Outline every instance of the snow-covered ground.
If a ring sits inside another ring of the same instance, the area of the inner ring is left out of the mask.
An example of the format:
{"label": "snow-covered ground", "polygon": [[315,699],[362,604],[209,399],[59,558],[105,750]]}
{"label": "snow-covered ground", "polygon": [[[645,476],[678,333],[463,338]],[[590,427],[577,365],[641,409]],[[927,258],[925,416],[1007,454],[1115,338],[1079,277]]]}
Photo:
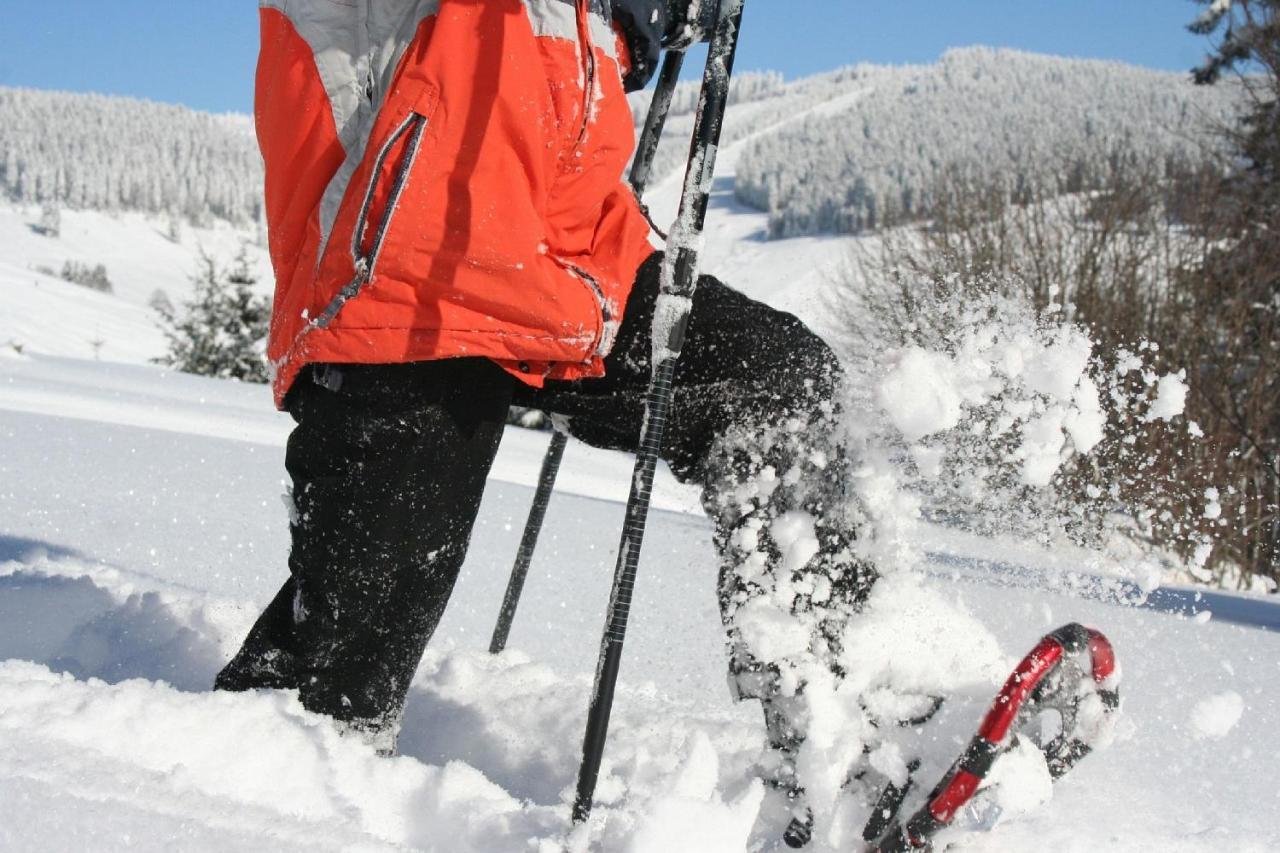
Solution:
{"label": "snow-covered ground", "polygon": [[[290,420],[272,411],[267,389],[175,374],[144,364],[164,346],[145,304],[157,287],[181,298],[200,243],[225,259],[247,235],[231,229],[188,230],[176,245],[159,222],[139,216],[64,212],[61,238],[36,235],[37,210],[0,211],[0,662],[0,850],[170,850],[695,851],[774,850],[783,820],[750,771],[763,743],[757,708],[731,703],[725,685],[710,529],[691,490],[660,474],[597,806],[588,830],[569,835],[568,809],[632,461],[572,443],[507,653],[493,658],[485,651],[548,436],[517,429],[507,430],[453,602],[413,685],[398,757],[384,760],[301,709],[291,695],[213,695],[208,685],[285,575],[287,536],[282,448]],[[952,697],[935,723],[897,744],[925,759],[924,786],[960,751],[1010,664],[1048,630],[1075,619],[1110,635],[1122,659],[1124,712],[1113,744],[1048,791],[1033,766],[1019,771],[1000,799],[1008,819],[989,832],[952,835],[953,849],[977,851],[1259,851],[1280,849],[1278,760],[1267,744],[1280,720],[1280,608],[1266,599],[1150,587],[1143,575],[1117,576],[1100,556],[1012,540],[993,541],[916,523],[909,548],[891,569],[850,639],[856,677],[870,689],[945,687]],[[816,238],[765,243],[766,216],[735,204],[731,184],[741,142],[722,150],[709,230],[706,269],[823,329],[823,292],[850,248],[847,240]],[[815,851],[854,850],[866,807],[845,795],[821,814]],[[102,296],[36,271],[69,260],[106,264],[117,294]],[[832,765],[867,734],[852,729],[815,736]],[[674,211],[676,179],[655,186],[652,200],[661,220]]]}
{"label": "snow-covered ground", "polygon": [[[572,445],[508,653],[493,659],[485,651],[545,436],[509,429],[453,604],[414,686],[398,759],[381,759],[299,708],[291,695],[227,696],[207,692],[213,675],[283,577],[287,541],[280,450],[288,419],[271,413],[263,389],[117,365],[10,353],[0,363],[0,789],[0,850],[307,849],[553,850],[561,847],[614,550],[629,459]],[[892,625],[867,619],[864,654],[928,669],[913,653],[964,650],[957,667],[969,674],[939,731],[973,728],[1002,668],[1044,632],[1071,619],[1094,625],[1111,635],[1123,660],[1124,719],[1115,745],[1081,764],[1036,811],[955,843],[966,850],[1270,850],[1280,844],[1273,776],[1280,768],[1265,739],[1279,723],[1280,634],[1084,599],[1049,582],[1012,584],[967,562],[975,546],[931,541],[926,582],[897,578],[885,604],[911,593],[916,612]],[[779,827],[755,816],[759,795],[749,778],[762,738],[753,708],[731,704],[724,686],[708,524],[693,510],[689,492],[665,477],[648,541],[590,848],[605,850],[759,850]],[[933,763],[948,761],[961,747],[942,736],[926,745]],[[1049,560],[1028,566],[1033,548],[1022,546],[1021,565],[1051,578],[1063,572]]]}
{"label": "snow-covered ground", "polygon": [[[5,301],[0,316],[0,344],[16,344],[38,352],[109,361],[144,362],[165,352],[165,342],[148,302],[157,291],[163,291],[176,307],[191,293],[191,278],[197,271],[202,249],[224,266],[244,246],[259,281],[259,292],[271,293],[270,263],[253,230],[218,222],[204,229],[183,224],[177,235],[170,235],[168,221],[138,213],[107,213],[89,210],[62,210],[60,233],[56,236],[39,233],[40,208],[0,203],[0,291]],[[104,265],[114,293],[104,294],[64,281],[58,274],[68,261],[93,267]]]}

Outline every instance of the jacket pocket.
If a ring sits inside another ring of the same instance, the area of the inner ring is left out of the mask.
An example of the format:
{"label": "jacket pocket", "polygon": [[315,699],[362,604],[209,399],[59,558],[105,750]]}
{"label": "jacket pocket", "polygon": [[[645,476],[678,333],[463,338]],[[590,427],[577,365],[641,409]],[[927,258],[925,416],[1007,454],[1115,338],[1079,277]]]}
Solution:
{"label": "jacket pocket", "polygon": [[617,335],[618,321],[616,314],[597,279],[580,267],[552,255],[553,260],[568,272],[588,290],[597,309],[597,326],[592,354],[602,358],[608,355],[612,348]]}
{"label": "jacket pocket", "polygon": [[[351,252],[357,271],[365,269],[367,277],[372,277],[386,235],[419,152],[427,122],[426,116],[412,111],[384,142],[373,164],[371,177],[352,234]],[[400,153],[399,164],[395,171],[393,181],[375,228],[370,236],[371,208],[379,186],[382,173],[388,161],[399,148]]]}
{"label": "jacket pocket", "polygon": [[[347,302],[356,296],[373,277],[383,244],[420,151],[428,122],[427,114],[412,110],[382,142],[371,168],[370,176],[351,235],[350,249],[355,277],[343,287],[317,319],[317,324],[323,329],[332,321]],[[384,172],[392,162],[397,163],[392,174],[390,187],[381,211],[375,217],[372,210],[379,188],[385,184]]]}

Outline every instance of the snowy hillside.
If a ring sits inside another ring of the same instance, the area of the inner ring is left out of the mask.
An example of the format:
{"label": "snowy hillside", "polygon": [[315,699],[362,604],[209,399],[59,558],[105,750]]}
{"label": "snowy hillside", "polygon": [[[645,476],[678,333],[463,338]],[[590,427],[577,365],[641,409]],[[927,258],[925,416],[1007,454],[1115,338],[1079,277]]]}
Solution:
{"label": "snowy hillside", "polygon": [[[176,306],[190,294],[202,250],[224,265],[244,246],[263,294],[271,294],[272,278],[258,219],[263,174],[248,116],[215,116],[180,107],[126,98],[0,87],[0,289],[7,307],[0,315],[0,343],[29,351],[111,361],[144,362],[162,354],[166,348],[150,303],[160,295]],[[67,264],[103,268],[111,292],[100,292],[65,281],[61,273]]]}
{"label": "snowy hillside", "polygon": [[262,164],[247,116],[216,116],[182,107],[121,97],[0,87],[0,197],[26,204],[45,204],[80,209],[140,211],[202,221],[219,218],[237,222],[255,222],[261,210]]}
{"label": "snowy hillside", "polygon": [[[1227,124],[1237,103],[1229,87],[1196,87],[1183,75],[1097,60],[1077,60],[1002,49],[977,47],[948,50],[935,64],[914,66],[861,65],[784,83],[775,75],[745,75],[734,92],[726,120],[725,143],[753,140],[743,148],[735,193],[740,201],[769,214],[769,237],[872,230],[888,215],[917,216],[927,209],[931,185],[951,167],[1005,176],[1013,184],[1043,181],[1071,190],[1090,185],[1117,162],[1130,162],[1160,173],[1181,164],[1195,163],[1216,150],[1216,143],[1202,128]],[[660,171],[678,166],[692,121],[694,84],[682,84],[673,103],[672,120],[656,161]],[[644,96],[631,96],[638,122],[643,120]]]}
{"label": "snowy hillside", "polygon": [[932,185],[951,168],[987,177],[1000,176],[1010,187],[1042,185],[1069,192],[1093,186],[1120,163],[1162,176],[1173,169],[1199,163],[1216,152],[1219,144],[1207,128],[1228,126],[1237,103],[1230,87],[1197,87],[1184,75],[1095,60],[1075,60],[986,47],[948,50],[936,64],[895,68],[861,66],[832,75],[828,84],[867,92],[857,103],[835,104],[756,138],[744,151],[736,189],[739,199],[770,213],[770,235],[779,236],[828,231],[852,232],[874,229],[888,217],[920,216],[928,210]]}
{"label": "snowy hillside", "polygon": [[[37,207],[0,203],[0,291],[7,307],[0,314],[0,345],[15,345],[34,352],[138,363],[163,354],[166,346],[149,303],[159,290],[175,305],[190,294],[202,249],[225,265],[244,245],[258,276],[260,293],[271,294],[272,278],[266,252],[257,242],[257,227],[237,227],[215,219],[207,228],[183,224],[174,236],[166,219],[135,212],[63,211],[58,235],[43,234],[38,227],[41,212]],[[101,293],[63,280],[58,273],[68,261],[89,266],[103,265],[114,292]]]}
{"label": "snowy hillside", "polygon": [[[1206,141],[1189,127],[1228,118],[1234,103],[1228,88],[1195,88],[1181,75],[1107,62],[1078,60],[978,47],[949,50],[934,64],[919,66],[857,66],[786,82],[774,72],[743,73],[734,80],[725,142],[756,136],[746,155],[737,197],[770,214],[774,236],[874,227],[877,211],[918,209],[939,168],[975,162],[1023,179],[1039,177],[1045,163],[1074,170],[1073,180],[1085,182],[1119,152],[1166,166],[1200,157]],[[208,223],[217,218],[247,224],[261,218],[261,165],[248,116],[206,114],[180,107],[120,97],[0,87],[0,200],[81,210],[136,211]],[[656,160],[659,175],[679,164],[696,102],[696,83],[685,83],[673,102],[671,130]],[[643,121],[645,94],[632,95],[637,124]]]}

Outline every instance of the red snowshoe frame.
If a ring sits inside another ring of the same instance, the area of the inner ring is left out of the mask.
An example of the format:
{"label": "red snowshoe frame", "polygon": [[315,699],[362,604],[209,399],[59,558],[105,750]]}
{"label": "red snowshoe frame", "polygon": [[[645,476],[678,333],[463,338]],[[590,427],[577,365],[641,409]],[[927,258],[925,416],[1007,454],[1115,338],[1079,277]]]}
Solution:
{"label": "red snowshoe frame", "polygon": [[[867,831],[873,853],[909,853],[930,849],[932,837],[950,824],[958,812],[969,803],[997,759],[1017,742],[1015,726],[1040,711],[1054,709],[1062,715],[1061,732],[1042,748],[1051,775],[1056,781],[1092,750],[1092,744],[1072,736],[1081,697],[1080,686],[1091,684],[1109,716],[1119,708],[1116,660],[1111,643],[1102,633],[1073,622],[1045,636],[1014,669],[989,709],[973,741],[930,794],[925,804],[904,824],[895,823],[883,834],[877,830],[885,826],[879,804]],[[895,806],[900,806],[906,790],[897,793]]]}

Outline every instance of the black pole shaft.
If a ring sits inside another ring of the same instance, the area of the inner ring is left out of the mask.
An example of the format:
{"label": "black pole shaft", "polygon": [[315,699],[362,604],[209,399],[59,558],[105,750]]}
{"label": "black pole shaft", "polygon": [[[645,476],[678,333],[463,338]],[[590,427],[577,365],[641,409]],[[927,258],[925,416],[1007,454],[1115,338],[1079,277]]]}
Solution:
{"label": "black pole shaft", "polygon": [[683,51],[668,51],[664,57],[655,91],[647,112],[645,124],[639,139],[629,175],[629,181],[637,197],[642,196],[648,184],[652,166],[674,95],[685,56]]}
{"label": "black pole shaft", "polygon": [[[558,474],[568,437],[557,429],[545,454],[538,483],[490,645],[490,652],[497,655],[505,648]],[[680,51],[668,51],[664,59],[656,89],[647,112],[646,120],[633,160],[629,181],[637,197],[642,196],[649,179],[653,160],[660,141],[683,63],[684,53]]]}
{"label": "black pole shaft", "polygon": [[499,654],[505,648],[546,512],[567,442],[567,435],[557,429],[553,434],[544,458],[534,499],[528,517],[491,641],[489,651],[493,654]]}
{"label": "black pole shaft", "polygon": [[663,269],[659,308],[654,317],[670,317],[670,323],[654,320],[654,365],[633,479],[625,517],[591,704],[589,709],[573,816],[575,824],[589,817],[604,750],[652,490],[653,479],[672,398],[672,385],[677,361],[682,348],[697,281],[698,263],[697,243],[704,226],[716,156],[745,0],[721,0],[717,25],[708,54],[678,219],[670,234]]}

